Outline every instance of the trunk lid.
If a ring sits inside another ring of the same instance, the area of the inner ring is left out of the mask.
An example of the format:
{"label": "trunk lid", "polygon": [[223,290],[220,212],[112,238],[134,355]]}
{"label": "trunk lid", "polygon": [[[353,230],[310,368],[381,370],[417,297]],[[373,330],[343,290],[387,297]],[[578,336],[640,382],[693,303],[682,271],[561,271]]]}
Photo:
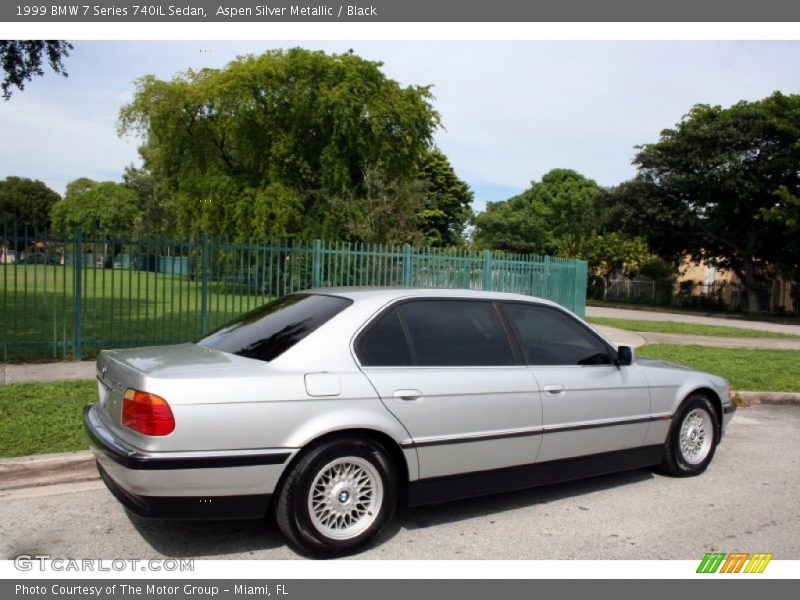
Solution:
{"label": "trunk lid", "polygon": [[98,406],[116,425],[121,422],[122,407],[125,391],[130,388],[147,391],[147,378],[170,379],[196,376],[201,373],[205,377],[241,367],[243,363],[261,365],[265,363],[189,343],[175,345],[101,351],[97,360]]}

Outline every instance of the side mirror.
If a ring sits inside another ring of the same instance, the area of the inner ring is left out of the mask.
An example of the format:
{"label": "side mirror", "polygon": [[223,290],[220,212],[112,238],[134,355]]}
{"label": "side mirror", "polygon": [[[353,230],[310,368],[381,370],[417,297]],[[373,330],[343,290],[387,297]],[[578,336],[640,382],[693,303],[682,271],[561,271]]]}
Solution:
{"label": "side mirror", "polygon": [[619,346],[617,350],[617,364],[620,366],[628,366],[632,364],[633,360],[633,351],[631,347],[625,346]]}

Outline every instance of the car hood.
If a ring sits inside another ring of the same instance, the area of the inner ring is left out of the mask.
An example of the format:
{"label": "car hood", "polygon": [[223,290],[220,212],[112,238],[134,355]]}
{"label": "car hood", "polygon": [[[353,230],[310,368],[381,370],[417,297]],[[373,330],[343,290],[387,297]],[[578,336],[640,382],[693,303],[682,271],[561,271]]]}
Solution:
{"label": "car hood", "polygon": [[636,363],[644,367],[650,367],[670,369],[685,371],[689,371],[700,372],[694,369],[678,364],[663,360],[637,357],[636,359]]}
{"label": "car hood", "polygon": [[659,384],[667,383],[678,384],[683,382],[688,378],[697,379],[695,375],[699,377],[700,382],[704,380],[709,384],[714,387],[723,398],[726,396],[729,383],[726,379],[717,375],[678,364],[663,360],[636,357],[636,365],[643,369],[651,383],[657,382]]}

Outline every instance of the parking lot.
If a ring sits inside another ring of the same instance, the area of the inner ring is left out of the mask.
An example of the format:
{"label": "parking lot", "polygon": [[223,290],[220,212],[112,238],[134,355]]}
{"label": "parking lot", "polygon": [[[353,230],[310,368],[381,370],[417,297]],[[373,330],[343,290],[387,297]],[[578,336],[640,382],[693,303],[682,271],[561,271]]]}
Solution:
{"label": "parking lot", "polygon": [[[773,552],[776,559],[800,559],[800,406],[759,406],[738,410],[709,470],[699,478],[675,479],[647,469],[449,504],[404,510],[372,546],[354,558],[376,559],[699,559],[708,551]],[[287,547],[274,521],[180,522],[154,522],[129,516],[99,482],[3,492],[0,496],[0,558],[8,559],[20,554],[44,553],[63,558],[159,557],[285,559],[299,556]]]}

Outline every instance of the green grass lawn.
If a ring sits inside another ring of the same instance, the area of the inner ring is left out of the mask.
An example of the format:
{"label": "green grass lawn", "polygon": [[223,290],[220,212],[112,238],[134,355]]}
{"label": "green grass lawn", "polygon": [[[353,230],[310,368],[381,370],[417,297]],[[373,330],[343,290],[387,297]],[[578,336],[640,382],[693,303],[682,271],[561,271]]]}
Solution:
{"label": "green grass lawn", "polygon": [[96,397],[96,383],[92,381],[71,381],[67,382],[4,385],[0,385],[0,457],[10,457],[64,452],[87,449],[88,443],[82,428],[82,413],[84,405]]}
{"label": "green grass lawn", "polygon": [[743,349],[716,348],[690,345],[655,344],[642,346],[635,351],[638,356],[662,359],[719,375],[729,380],[734,390],[753,391],[800,392],[800,351],[791,350]]}
{"label": "green grass lawn", "polygon": [[620,319],[603,317],[588,317],[587,321],[594,324],[608,326],[631,331],[687,335],[694,335],[728,337],[757,338],[800,338],[800,336],[786,333],[765,331],[732,327],[700,324],[684,322],[637,320]]}

